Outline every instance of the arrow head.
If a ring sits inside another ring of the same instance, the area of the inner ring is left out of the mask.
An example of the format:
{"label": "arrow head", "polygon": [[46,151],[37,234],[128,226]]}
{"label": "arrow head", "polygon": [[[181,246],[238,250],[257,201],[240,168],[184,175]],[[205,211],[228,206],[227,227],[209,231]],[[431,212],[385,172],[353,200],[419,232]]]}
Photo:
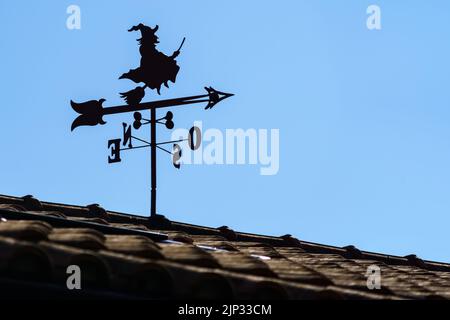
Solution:
{"label": "arrow head", "polygon": [[206,91],[207,91],[209,96],[209,100],[208,104],[205,108],[205,110],[210,109],[211,109],[218,103],[223,100],[232,96],[234,96],[234,94],[226,93],[218,91],[211,87],[205,87]]}

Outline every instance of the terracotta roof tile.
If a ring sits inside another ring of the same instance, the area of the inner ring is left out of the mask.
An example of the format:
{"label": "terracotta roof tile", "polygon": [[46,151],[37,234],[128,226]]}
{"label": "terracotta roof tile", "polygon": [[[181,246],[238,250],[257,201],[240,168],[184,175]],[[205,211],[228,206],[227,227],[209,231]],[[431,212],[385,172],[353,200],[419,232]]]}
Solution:
{"label": "terracotta roof tile", "polygon": [[195,246],[186,244],[162,244],[161,246],[163,255],[166,259],[176,261],[176,262],[190,264],[196,266],[215,268],[219,267],[217,260],[207,252]]}
{"label": "terracotta roof tile", "polygon": [[104,234],[93,229],[73,228],[55,228],[49,236],[49,240],[53,242],[64,244],[83,249],[98,250],[105,248],[105,236]]}
{"label": "terracotta roof tile", "polygon": [[105,244],[108,250],[115,252],[136,256],[146,258],[163,259],[164,257],[159,246],[150,239],[145,237],[139,236],[117,235],[110,235],[106,236],[106,240]]}
{"label": "terracotta roof tile", "polygon": [[277,277],[277,274],[270,269],[265,262],[257,258],[241,252],[217,251],[219,252],[213,252],[211,253],[218,262],[221,267],[228,270],[245,273],[263,276],[272,277]]}
{"label": "terracotta roof tile", "polygon": [[16,221],[7,221],[0,224],[0,236],[2,236],[25,240],[36,241],[47,239],[49,234],[52,230],[52,226],[47,223],[39,221],[33,221],[20,220]]}

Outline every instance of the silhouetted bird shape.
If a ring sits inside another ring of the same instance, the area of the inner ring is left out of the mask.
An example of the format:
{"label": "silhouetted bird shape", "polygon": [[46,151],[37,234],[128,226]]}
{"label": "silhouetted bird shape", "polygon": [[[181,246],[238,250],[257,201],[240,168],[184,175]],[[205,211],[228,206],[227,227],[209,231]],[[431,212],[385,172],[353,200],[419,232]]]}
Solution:
{"label": "silhouetted bird shape", "polygon": [[144,83],[144,86],[139,86],[132,90],[120,94],[125,101],[129,105],[139,104],[144,97],[146,88],[155,89],[159,95],[163,83],[168,89],[168,81],[176,83],[176,78],[180,68],[175,59],[179,55],[186,38],[184,38],[179,48],[170,56],[165,55],[157,50],[155,45],[159,43],[156,33],[159,28],[157,24],[155,28],[148,27],[141,23],[141,24],[132,27],[128,32],[136,31],[140,31],[142,36],[138,41],[140,45],[139,51],[141,56],[140,65],[137,69],[132,69],[128,72],[123,74],[119,79],[129,79],[136,83]]}
{"label": "silhouetted bird shape", "polygon": [[120,94],[121,98],[125,100],[128,105],[135,105],[140,103],[144,97],[145,95],[145,86],[143,87],[137,87],[134,89],[127,92],[121,93]]}

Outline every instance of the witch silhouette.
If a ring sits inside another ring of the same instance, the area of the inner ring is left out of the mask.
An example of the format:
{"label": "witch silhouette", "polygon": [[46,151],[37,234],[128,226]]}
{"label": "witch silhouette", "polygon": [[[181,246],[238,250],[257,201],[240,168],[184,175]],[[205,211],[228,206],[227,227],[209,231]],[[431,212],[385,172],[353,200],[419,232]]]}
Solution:
{"label": "witch silhouette", "polygon": [[129,106],[139,104],[144,97],[146,88],[155,89],[159,95],[162,85],[169,88],[168,81],[176,83],[176,78],[180,68],[177,64],[176,60],[185,41],[184,37],[179,49],[170,56],[168,56],[156,49],[159,40],[156,34],[159,28],[157,24],[155,28],[148,27],[141,23],[141,24],[132,27],[128,32],[136,31],[140,31],[142,36],[138,41],[140,46],[139,50],[141,55],[140,66],[136,69],[132,69],[128,72],[123,74],[119,79],[129,79],[138,84],[143,83],[145,86],[139,86],[132,90],[120,94]]}

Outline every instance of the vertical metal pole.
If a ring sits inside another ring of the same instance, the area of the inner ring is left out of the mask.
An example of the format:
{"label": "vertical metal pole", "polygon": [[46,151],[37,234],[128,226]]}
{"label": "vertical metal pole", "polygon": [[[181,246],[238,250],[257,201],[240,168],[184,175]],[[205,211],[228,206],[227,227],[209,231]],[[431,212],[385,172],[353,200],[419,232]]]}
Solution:
{"label": "vertical metal pole", "polygon": [[157,150],[156,145],[156,108],[151,108],[151,217],[156,217],[156,190],[157,186],[156,185],[157,181],[156,164],[156,154]]}

